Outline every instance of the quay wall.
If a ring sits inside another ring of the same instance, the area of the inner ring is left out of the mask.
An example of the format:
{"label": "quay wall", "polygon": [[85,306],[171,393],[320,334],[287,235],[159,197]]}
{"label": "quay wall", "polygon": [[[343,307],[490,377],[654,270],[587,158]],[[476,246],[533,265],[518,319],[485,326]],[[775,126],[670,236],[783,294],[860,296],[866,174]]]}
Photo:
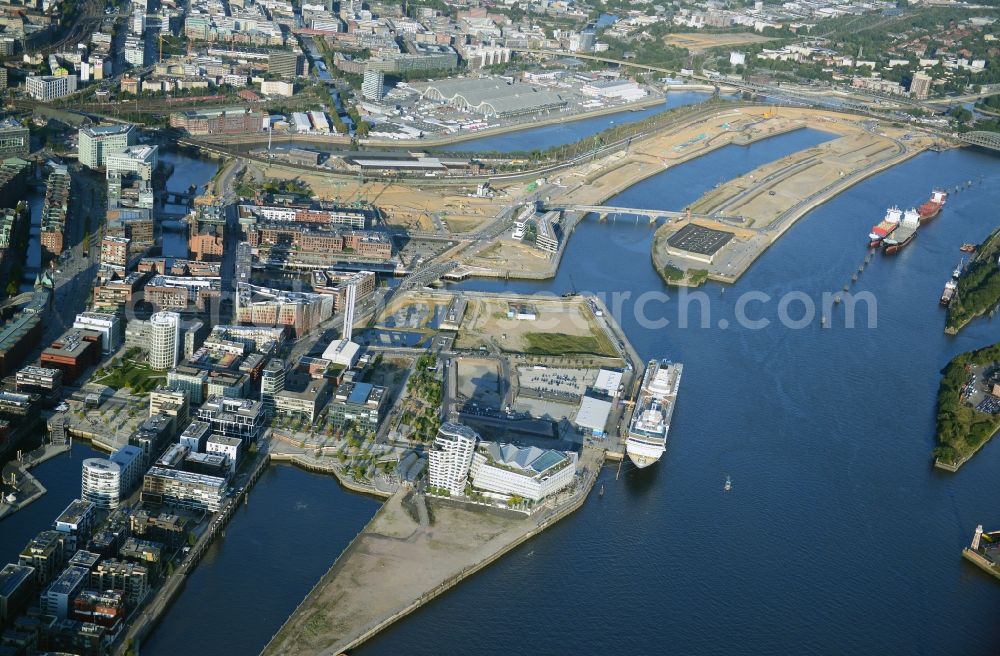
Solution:
{"label": "quay wall", "polygon": [[357,647],[400,619],[404,618],[432,600],[499,559],[514,549],[554,524],[578,510],[585,502],[597,479],[596,472],[584,484],[580,491],[570,500],[560,507],[558,511],[534,528],[528,531],[478,563],[443,581],[434,588],[401,609],[374,625],[368,628],[349,642],[339,647],[339,651],[348,651]]}
{"label": "quay wall", "polygon": [[988,560],[978,553],[967,547],[963,549],[962,554],[963,558],[995,577],[1000,579],[1000,568]]}
{"label": "quay wall", "polygon": [[383,498],[388,498],[392,496],[392,492],[380,490],[372,485],[361,484],[342,476],[336,467],[313,461],[299,454],[271,453],[271,460],[276,463],[289,463],[310,472],[332,475],[342,487],[351,491]]}

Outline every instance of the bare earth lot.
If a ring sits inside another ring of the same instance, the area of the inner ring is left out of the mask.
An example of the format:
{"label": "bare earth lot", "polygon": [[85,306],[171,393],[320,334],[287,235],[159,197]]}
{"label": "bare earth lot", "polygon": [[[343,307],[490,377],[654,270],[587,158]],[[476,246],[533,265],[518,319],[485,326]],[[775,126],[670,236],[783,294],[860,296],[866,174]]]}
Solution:
{"label": "bare earth lot", "polygon": [[469,399],[481,406],[496,408],[500,407],[502,398],[500,392],[500,375],[497,362],[489,359],[467,358],[456,359],[458,394],[465,399]]}
{"label": "bare earth lot", "polygon": [[664,42],[670,45],[697,51],[716,47],[760,43],[774,40],[768,37],[756,34],[744,33],[727,33],[721,34],[699,33],[671,34],[664,37]]}
{"label": "bare earth lot", "polygon": [[535,353],[541,355],[568,355],[576,353],[591,353],[601,355],[614,356],[615,352],[607,337],[596,324],[590,311],[584,303],[578,300],[538,299],[529,299],[528,304],[537,314],[536,320],[507,319],[508,303],[502,299],[475,299],[470,301],[456,343],[457,348],[473,349],[483,345],[492,345],[503,351],[519,353]]}

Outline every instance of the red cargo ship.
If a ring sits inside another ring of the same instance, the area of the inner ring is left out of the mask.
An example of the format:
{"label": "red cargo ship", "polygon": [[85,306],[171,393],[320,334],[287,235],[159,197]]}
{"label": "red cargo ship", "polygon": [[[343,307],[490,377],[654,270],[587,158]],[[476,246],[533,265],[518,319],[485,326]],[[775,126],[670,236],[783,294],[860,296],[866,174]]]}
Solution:
{"label": "red cargo ship", "polygon": [[920,223],[923,223],[936,217],[940,212],[947,199],[947,193],[940,190],[933,190],[930,200],[921,205],[918,209]]}
{"label": "red cargo ship", "polygon": [[902,211],[896,206],[888,209],[884,219],[878,224],[873,227],[869,237],[869,246],[873,248],[877,247],[881,244],[883,239],[896,230],[899,225],[902,215]]}

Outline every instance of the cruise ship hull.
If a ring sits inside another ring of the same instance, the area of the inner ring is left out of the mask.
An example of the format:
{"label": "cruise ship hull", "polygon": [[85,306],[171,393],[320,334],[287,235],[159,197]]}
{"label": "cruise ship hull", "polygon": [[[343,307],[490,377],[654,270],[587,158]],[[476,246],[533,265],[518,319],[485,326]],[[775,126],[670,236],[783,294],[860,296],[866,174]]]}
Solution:
{"label": "cruise ship hull", "polygon": [[637,443],[633,440],[629,440],[626,445],[626,452],[630,461],[639,468],[645,468],[657,462],[665,451],[665,445],[658,447],[651,445]]}
{"label": "cruise ship hull", "polygon": [[658,362],[654,360],[648,364],[636,402],[626,441],[625,450],[631,462],[640,468],[645,468],[657,462],[665,451],[668,432],[678,392],[683,366],[664,360]]}

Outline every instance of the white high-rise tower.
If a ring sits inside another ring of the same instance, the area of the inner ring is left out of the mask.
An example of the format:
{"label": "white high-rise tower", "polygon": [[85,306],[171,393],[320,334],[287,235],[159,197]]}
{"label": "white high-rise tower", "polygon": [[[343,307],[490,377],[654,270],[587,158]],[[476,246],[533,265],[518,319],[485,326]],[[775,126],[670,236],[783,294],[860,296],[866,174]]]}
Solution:
{"label": "white high-rise tower", "polygon": [[181,345],[180,326],[180,316],[177,312],[161,311],[153,314],[150,319],[151,329],[151,336],[149,344],[149,364],[153,369],[162,370],[171,369],[177,365],[179,349]]}
{"label": "white high-rise tower", "polygon": [[356,285],[352,283],[347,286],[346,292],[342,338],[348,341],[352,340],[352,333],[354,318],[354,313],[356,298]]}

